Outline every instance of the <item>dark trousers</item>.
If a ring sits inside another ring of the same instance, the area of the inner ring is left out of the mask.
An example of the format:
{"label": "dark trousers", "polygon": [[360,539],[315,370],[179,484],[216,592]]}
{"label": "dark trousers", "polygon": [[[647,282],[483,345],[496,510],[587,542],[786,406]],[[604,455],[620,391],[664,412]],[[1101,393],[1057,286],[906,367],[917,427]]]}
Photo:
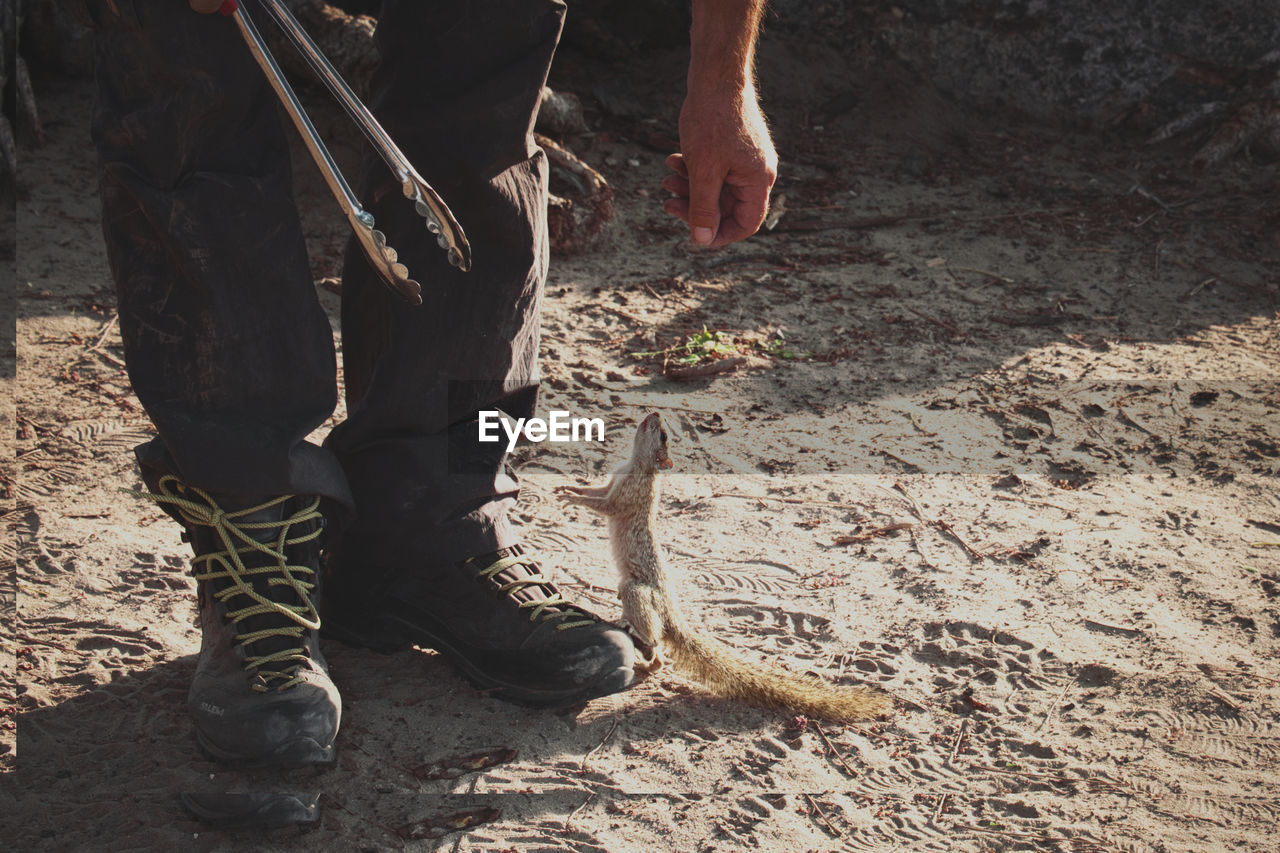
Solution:
{"label": "dark trousers", "polygon": [[371,154],[358,193],[425,292],[423,306],[408,307],[379,280],[352,243],[343,272],[342,336],[348,419],[319,447],[304,438],[330,415],[336,402],[336,363],[329,325],[316,297],[291,188],[287,137],[276,100],[229,18],[194,14],[182,0],[89,0],[97,31],[98,98],[94,121],[105,234],[131,382],[160,437],[138,451],[145,478],[153,482],[162,472],[231,499],[280,494],[320,494],[344,521],[335,554],[341,566],[385,568],[482,554],[513,543],[506,517],[519,487],[499,444],[476,442],[476,410],[499,407],[515,417],[530,417],[535,403],[539,310],[547,263],[545,157],[532,141],[531,124],[562,24],[560,0],[385,0],[376,39],[382,61],[371,82],[370,107],[399,145],[450,205],[471,241],[474,267],[466,274],[452,268],[380,160]]}

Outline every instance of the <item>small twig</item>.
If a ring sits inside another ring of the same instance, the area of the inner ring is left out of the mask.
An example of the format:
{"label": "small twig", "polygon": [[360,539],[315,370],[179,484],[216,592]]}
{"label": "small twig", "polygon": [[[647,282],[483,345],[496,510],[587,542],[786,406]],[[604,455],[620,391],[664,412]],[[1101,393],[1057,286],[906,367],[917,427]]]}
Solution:
{"label": "small twig", "polygon": [[[895,483],[894,488],[910,505],[912,514],[923,523],[936,528],[948,534],[957,541],[970,557],[977,562],[985,561],[985,556],[968,545],[954,530],[950,525],[943,521],[926,519],[921,511],[917,502],[905,489],[901,483]],[[923,558],[923,552],[915,541],[912,533],[913,541]]]}
{"label": "small twig", "polygon": [[126,368],[125,362],[103,348],[107,338],[117,323],[119,316],[116,311],[109,320],[100,327],[96,341],[85,349],[85,353],[95,353],[120,368]]}
{"label": "small twig", "polygon": [[832,544],[836,546],[842,546],[860,543],[901,530],[911,530],[915,524],[908,522],[898,522],[855,534],[837,536]]}
{"label": "small twig", "polygon": [[1223,691],[1215,687],[1209,691],[1209,695],[1217,700],[1232,710],[1238,713],[1242,710],[1241,705]]}
{"label": "small twig", "polygon": [[1175,203],[1171,205],[1166,203],[1150,192],[1138,184],[1134,184],[1125,195],[1136,193],[1156,204],[1167,212],[1171,212],[1177,208],[1185,206],[1191,203],[1190,199]]}
{"label": "small twig", "polygon": [[913,426],[921,433],[926,436],[936,436],[936,433],[926,430],[919,420],[917,415],[913,412],[907,414]]}
{"label": "small twig", "polygon": [[646,326],[648,322],[622,310],[606,304],[597,304],[595,307],[610,313],[636,326]]}
{"label": "small twig", "polygon": [[962,338],[967,339],[968,335],[953,324],[943,320],[934,317],[918,310],[908,305],[901,306],[906,310],[950,332],[954,335]]}
{"label": "small twig", "polygon": [[817,813],[832,834],[838,838],[843,837],[843,833],[840,832],[829,819],[813,797],[808,794],[802,794],[808,802]]}
{"label": "small twig", "polygon": [[857,778],[858,774],[856,774],[846,761],[843,756],[829,739],[819,724],[815,722],[813,727],[824,743],[836,758],[844,769],[848,772],[851,778]]}
{"label": "small twig", "polygon": [[925,552],[920,543],[916,535],[914,527],[907,531],[913,547],[919,555],[921,560],[926,566],[935,571],[939,571],[938,567]]}
{"label": "small twig", "polygon": [[1037,735],[1048,723],[1068,691],[1075,683],[1074,677],[1066,683],[1056,697],[1050,708],[1046,713],[1045,717],[1041,724],[1037,727],[1036,731]]}
{"label": "small twig", "polygon": [[997,494],[993,496],[995,499],[1014,502],[1021,502],[1029,505],[1054,508],[1070,513],[1076,512],[1075,511],[1053,503],[1025,498],[1011,495]]}
{"label": "small twig", "polygon": [[98,349],[94,348],[90,350],[107,361],[122,369],[128,367],[124,361],[108,351],[104,349]]}
{"label": "small twig", "polygon": [[581,804],[570,812],[566,817],[563,824],[564,829],[568,831],[570,822],[575,815],[581,811],[596,797],[599,792],[598,789],[593,791]]}
{"label": "small twig", "polygon": [[958,754],[968,729],[969,721],[966,719],[962,721],[953,743],[948,759],[948,765],[954,761]]}
{"label": "small twig", "polygon": [[1104,623],[1087,618],[1083,620],[1085,626],[1098,630],[1122,633],[1129,636],[1139,636],[1143,634],[1142,629],[1132,628]]}
{"label": "small twig", "polygon": [[1117,414],[1119,419],[1124,423],[1135,428],[1152,437],[1159,438],[1159,436],[1139,423],[1129,416],[1125,410],[1117,406]]}
{"label": "small twig", "polygon": [[92,346],[88,347],[88,351],[98,351],[103,345],[107,337],[118,321],[119,315],[116,311],[107,322],[101,327],[96,341]]}
{"label": "small twig", "polygon": [[924,467],[917,463],[910,461],[887,450],[879,449],[877,453],[900,463],[917,472],[923,471]]}
{"label": "small twig", "polygon": [[976,697],[973,688],[967,688],[962,694],[962,699],[966,704],[975,709],[989,714],[993,714],[997,713],[994,708]]}
{"label": "small twig", "polygon": [[619,724],[620,718],[615,717],[612,725],[609,730],[601,741],[584,755],[579,767],[579,771],[585,770],[588,759],[607,742],[612,738]]}
{"label": "small twig", "polygon": [[877,486],[890,494],[899,493],[894,497],[899,497],[906,500],[910,507],[912,513],[920,522],[928,524],[928,520],[923,515],[916,500],[906,491],[902,484],[895,482],[892,491],[881,486]]}
{"label": "small twig", "polygon": [[912,710],[922,712],[926,712],[928,708],[916,701],[908,698],[897,692],[885,689],[885,692],[895,700],[902,703],[906,707]]}
{"label": "small twig", "polygon": [[819,506],[851,510],[864,510],[868,508],[864,505],[825,501],[813,499],[763,495],[753,495],[729,492],[718,492],[711,494],[711,499],[724,497],[760,501],[775,501],[795,504]]}
{"label": "small twig", "polygon": [[[615,346],[633,337],[633,333],[606,339],[581,337],[574,339],[573,343],[583,345],[590,345],[599,346],[607,349]],[[555,340],[564,341],[564,337],[557,337]],[[654,403],[653,407],[658,408],[665,408]],[[668,406],[667,408],[682,408],[675,406]]]}
{"label": "small twig", "polygon": [[943,793],[940,797],[936,808],[931,820],[932,823],[937,823],[945,807],[945,805],[950,795],[949,793]]}
{"label": "small twig", "polygon": [[[339,800],[328,794],[324,798],[326,803],[332,803],[352,817],[362,822],[367,822],[362,818],[346,806]],[[382,827],[393,834],[394,836],[394,831],[387,827]]]}
{"label": "small twig", "polygon": [[1201,282],[1178,298],[1178,302],[1185,302],[1200,292],[1201,290],[1217,281],[1217,277],[1211,277]]}
{"label": "small twig", "polygon": [[983,554],[972,547],[954,531],[951,525],[944,521],[940,520],[935,520],[930,523],[931,525],[947,534],[955,540],[975,562],[982,562],[986,559]]}

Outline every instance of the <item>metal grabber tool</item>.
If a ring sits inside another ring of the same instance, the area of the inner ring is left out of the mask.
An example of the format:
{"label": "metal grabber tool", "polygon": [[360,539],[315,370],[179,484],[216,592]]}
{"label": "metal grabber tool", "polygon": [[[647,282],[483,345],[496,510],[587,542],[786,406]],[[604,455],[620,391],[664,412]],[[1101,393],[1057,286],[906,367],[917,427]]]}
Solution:
{"label": "metal grabber tool", "polygon": [[[280,0],[258,0],[259,5],[270,15],[362,131],[401,183],[403,195],[414,203],[415,211],[425,219],[427,229],[447,253],[450,263],[464,271],[471,266],[470,246],[460,225],[439,195],[419,174],[385,131],[324,56]],[[222,10],[233,17],[251,52],[279,97],[344,213],[371,263],[384,280],[411,304],[422,304],[421,286],[398,260],[397,252],[387,244],[385,235],[375,228],[374,217],[361,206],[311,122],[250,17],[239,6],[247,0],[226,0]]]}

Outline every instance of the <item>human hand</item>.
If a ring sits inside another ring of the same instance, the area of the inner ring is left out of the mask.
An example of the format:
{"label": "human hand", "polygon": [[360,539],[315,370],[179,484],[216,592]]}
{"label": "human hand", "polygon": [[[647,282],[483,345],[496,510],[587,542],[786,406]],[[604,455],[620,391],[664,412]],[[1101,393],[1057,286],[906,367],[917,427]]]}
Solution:
{"label": "human hand", "polygon": [[767,212],[770,191],[776,177],[777,158],[763,114],[756,101],[753,87],[749,87],[737,97],[727,97],[721,92],[690,91],[682,109],[679,123],[681,152],[668,157],[665,164],[675,173],[662,180],[662,186],[674,195],[664,203],[665,211],[689,223],[693,243],[715,248],[756,234]]}

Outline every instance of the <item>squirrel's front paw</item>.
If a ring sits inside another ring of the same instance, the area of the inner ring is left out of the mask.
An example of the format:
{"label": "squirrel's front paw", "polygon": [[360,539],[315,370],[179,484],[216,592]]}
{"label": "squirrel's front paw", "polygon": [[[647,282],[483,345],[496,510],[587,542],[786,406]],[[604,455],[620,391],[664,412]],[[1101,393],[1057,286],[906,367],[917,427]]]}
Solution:
{"label": "squirrel's front paw", "polygon": [[569,504],[581,506],[601,512],[605,512],[608,490],[608,486],[556,486],[553,491],[559,499]]}
{"label": "squirrel's front paw", "polygon": [[595,490],[591,487],[586,487],[562,485],[554,488],[553,493],[561,500],[571,504],[588,505],[594,502],[599,496],[595,494]]}
{"label": "squirrel's front paw", "polygon": [[636,672],[643,672],[651,675],[656,673],[663,667],[663,660],[659,648],[654,644],[639,636],[631,624],[624,619],[618,622],[631,638],[635,649],[635,654],[633,660],[633,667]]}
{"label": "squirrel's front paw", "polygon": [[652,649],[642,657],[640,651],[637,649],[637,655],[633,662],[633,669],[651,676],[656,674],[663,668],[664,662],[660,652],[656,649]]}

